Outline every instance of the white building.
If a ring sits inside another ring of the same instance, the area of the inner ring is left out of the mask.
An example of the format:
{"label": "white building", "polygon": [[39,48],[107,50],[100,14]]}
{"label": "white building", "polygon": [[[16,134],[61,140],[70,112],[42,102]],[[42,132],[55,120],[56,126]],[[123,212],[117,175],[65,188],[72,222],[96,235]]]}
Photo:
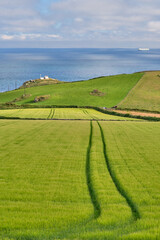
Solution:
{"label": "white building", "polygon": [[40,80],[49,79],[49,77],[47,75],[43,77],[42,77],[40,73]]}

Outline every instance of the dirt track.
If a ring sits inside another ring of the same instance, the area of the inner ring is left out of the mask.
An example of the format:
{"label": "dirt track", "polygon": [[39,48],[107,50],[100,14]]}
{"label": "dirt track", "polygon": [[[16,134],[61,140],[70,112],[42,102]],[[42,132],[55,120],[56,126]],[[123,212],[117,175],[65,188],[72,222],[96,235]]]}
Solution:
{"label": "dirt track", "polygon": [[151,117],[155,117],[160,118],[160,114],[158,113],[143,112],[136,111],[132,111],[126,110],[128,111],[122,110],[114,110],[112,111],[125,114],[129,114],[135,116],[140,116]]}

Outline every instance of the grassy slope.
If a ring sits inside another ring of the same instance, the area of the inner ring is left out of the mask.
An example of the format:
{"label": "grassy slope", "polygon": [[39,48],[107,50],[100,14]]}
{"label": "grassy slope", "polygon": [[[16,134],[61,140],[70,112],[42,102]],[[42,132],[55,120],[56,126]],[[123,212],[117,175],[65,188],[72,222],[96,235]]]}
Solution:
{"label": "grassy slope", "polygon": [[35,108],[31,109],[14,109],[0,110],[0,117],[9,117],[14,118],[12,117],[25,118],[53,119],[96,119],[115,120],[124,120],[135,121],[138,119],[132,119],[130,118],[117,116],[105,114],[95,110],[91,109],[69,108]]}
{"label": "grassy slope", "polygon": [[128,95],[118,106],[119,107],[123,109],[136,109],[145,110],[156,111],[160,112],[160,77],[158,76],[160,73],[160,72],[146,72],[142,78]]}
{"label": "grassy slope", "polygon": [[[118,104],[127,94],[135,85],[139,80],[142,77],[143,73],[136,73],[132,74],[125,74],[113,76],[99,78],[86,81],[76,82],[45,86],[35,87],[30,88],[26,89],[26,94],[32,94],[32,97],[17,103],[22,104],[27,103],[37,105],[73,105],[86,106],[84,105],[91,106],[102,106],[111,107]],[[9,92],[0,93],[0,103],[3,103],[11,101],[18,97],[22,95],[24,91],[22,90],[17,90]],[[37,103],[33,103],[34,97],[42,95],[46,95],[50,94],[51,95],[50,99],[46,100],[47,101]],[[94,96],[89,94],[92,90],[97,89],[102,92],[107,94],[103,96]]]}
{"label": "grassy slope", "polygon": [[[89,122],[47,121],[34,121],[0,120],[0,140],[1,144],[0,157],[0,206],[1,210],[0,219],[0,233],[3,238],[10,236],[12,240],[21,239],[25,240],[30,239],[40,240],[59,239],[92,239],[96,240],[105,239],[159,239],[160,235],[159,221],[160,217],[159,212],[160,198],[159,194],[160,182],[159,146],[160,124],[158,123],[104,122],[100,123],[103,130],[110,164],[122,187],[132,200],[138,207],[141,218],[136,221],[133,220],[131,210],[125,199],[117,190],[108,172],[103,152],[103,146],[100,131],[97,123],[93,122],[93,127],[89,155],[89,168],[87,168],[87,174],[92,184],[92,189],[91,196],[96,195],[96,203],[91,201],[86,182],[86,156],[90,133],[90,126]],[[93,205],[100,204],[100,214],[95,217]]]}

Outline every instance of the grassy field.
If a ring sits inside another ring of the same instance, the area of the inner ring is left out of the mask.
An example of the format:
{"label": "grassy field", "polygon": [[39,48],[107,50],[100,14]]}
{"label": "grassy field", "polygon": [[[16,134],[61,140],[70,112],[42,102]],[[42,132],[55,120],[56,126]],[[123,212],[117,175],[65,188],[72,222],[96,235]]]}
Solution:
{"label": "grassy field", "polygon": [[6,117],[12,118],[16,117],[21,118],[26,118],[51,119],[84,119],[109,120],[127,120],[131,121],[131,120],[135,121],[138,119],[135,119],[124,117],[117,116],[105,114],[100,112],[93,109],[73,108],[37,108],[33,109],[14,109],[0,110],[0,117]]}
{"label": "grassy field", "polygon": [[[54,124],[52,121],[22,121],[12,120],[4,121],[0,121],[0,138],[1,146],[0,157],[1,161],[0,178],[0,232],[0,237],[10,237],[14,239],[46,239],[57,234],[65,236],[62,230],[68,229],[76,224],[80,224],[84,219],[88,219],[92,213],[92,206],[88,192],[85,174],[86,150],[88,145],[89,127],[89,122],[68,122],[64,123],[59,121]],[[68,137],[72,138],[68,141]]]}
{"label": "grassy field", "polygon": [[123,109],[137,109],[144,110],[155,111],[160,112],[160,72],[157,71],[153,72],[146,72],[144,75],[134,88],[132,89],[128,95],[118,106],[119,107]]}
{"label": "grassy field", "polygon": [[0,120],[0,166],[0,240],[22,240],[83,239],[131,239],[160,239],[160,229],[159,225],[160,219],[160,196],[159,192],[160,186],[160,155],[159,148],[160,124],[149,122],[118,122],[61,121],[32,120],[28,121],[18,120]]}
{"label": "grassy field", "polygon": [[124,239],[159,239],[160,237],[159,217],[160,203],[160,197],[159,193],[160,185],[160,162],[159,164],[160,154],[159,150],[160,146],[159,141],[160,129],[160,125],[153,123],[137,123],[127,124],[129,123],[122,124],[116,123],[117,127],[111,127],[111,125],[101,123],[104,130],[104,134],[108,152],[108,155],[111,165],[114,166],[113,170],[122,186],[124,186],[127,193],[137,208],[139,212],[140,218],[135,225],[132,230]]}
{"label": "grassy field", "polygon": [[[124,99],[128,93],[135,85],[140,79],[143,75],[143,73],[135,73],[133,74],[125,74],[99,78],[86,81],[75,82],[58,84],[45,86],[33,87],[25,89],[25,94],[31,95],[31,98],[23,99],[15,104],[23,104],[46,105],[67,105],[90,106],[111,107],[116,105]],[[16,99],[21,97],[24,93],[24,89],[21,89],[8,92],[0,93],[0,103],[10,102]],[[50,95],[50,98],[42,102],[33,103],[36,96],[41,96],[43,95]],[[100,96],[96,96],[89,94],[95,89],[96,89],[105,95]]]}

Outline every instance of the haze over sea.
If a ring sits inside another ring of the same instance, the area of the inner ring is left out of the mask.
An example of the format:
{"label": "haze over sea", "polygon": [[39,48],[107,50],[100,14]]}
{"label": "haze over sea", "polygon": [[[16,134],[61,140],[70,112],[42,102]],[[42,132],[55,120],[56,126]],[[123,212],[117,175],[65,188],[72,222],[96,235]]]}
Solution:
{"label": "haze over sea", "polygon": [[149,51],[138,51],[138,49],[90,49],[42,49],[10,49],[0,49],[0,92],[11,90],[19,87],[23,82],[31,79],[35,79],[39,78],[40,74],[44,75],[48,75],[49,77],[64,81],[72,81],[85,80],[96,77],[112,75],[126,73],[131,73],[139,71],[148,70],[160,70],[160,49],[152,49]]}

